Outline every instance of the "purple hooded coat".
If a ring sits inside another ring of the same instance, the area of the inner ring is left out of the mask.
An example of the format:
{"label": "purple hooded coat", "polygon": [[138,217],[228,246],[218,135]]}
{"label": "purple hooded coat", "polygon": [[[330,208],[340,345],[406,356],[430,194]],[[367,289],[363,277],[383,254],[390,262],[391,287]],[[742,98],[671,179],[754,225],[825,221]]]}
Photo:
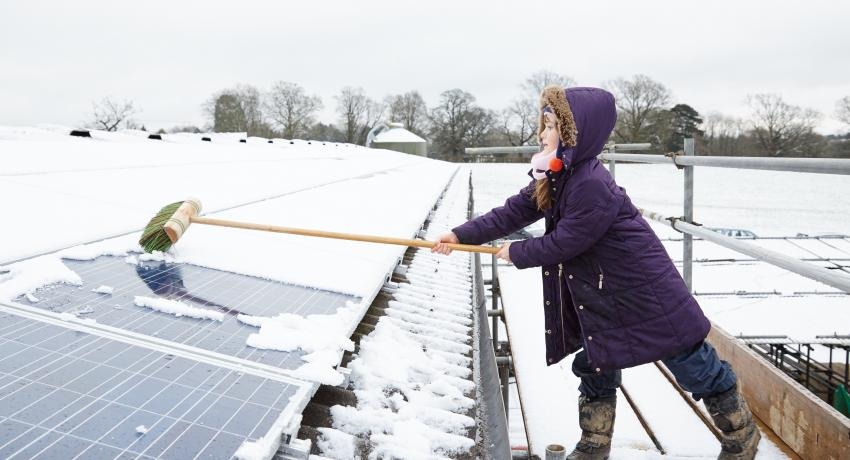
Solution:
{"label": "purple hooded coat", "polygon": [[546,212],[538,210],[533,196],[536,180],[507,200],[504,205],[453,229],[461,243],[480,244],[504,237],[540,219],[545,218],[545,235],[511,243],[509,256],[518,269],[541,266],[547,365],[553,364],[584,346],[590,362],[597,372],[621,369],[670,357],[699,343],[708,335],[710,324],[686,286],[662,244],[621,187],[617,186],[607,170],[597,159],[616,122],[615,98],[606,91],[595,88],[569,88],[565,92],[573,114],[578,135],[575,148],[558,147],[566,167],[559,172],[548,175],[554,204]]}

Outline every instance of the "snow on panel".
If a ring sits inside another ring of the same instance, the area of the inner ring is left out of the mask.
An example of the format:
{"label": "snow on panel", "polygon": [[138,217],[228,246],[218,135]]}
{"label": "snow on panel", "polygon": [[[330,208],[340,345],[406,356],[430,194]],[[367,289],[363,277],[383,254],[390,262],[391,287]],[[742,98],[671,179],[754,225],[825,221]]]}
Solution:
{"label": "snow on panel", "polygon": [[786,335],[798,341],[814,340],[817,335],[829,335],[833,334],[846,335],[850,326],[850,310],[848,310],[848,296],[844,295],[831,296],[830,295],[801,297],[797,296],[712,296],[699,298],[700,305],[709,317],[730,334],[735,335]]}
{"label": "snow on panel", "polygon": [[[3,202],[3,209],[9,215],[26,216],[27,225],[7,225],[0,227],[0,237],[18,244],[0,247],[0,263],[139,229],[164,205],[192,195],[201,198],[208,213],[244,204],[346,181],[356,185],[355,177],[375,177],[405,166],[441,167],[450,172],[452,166],[433,160],[394,152],[351,146],[252,144],[173,143],[166,141],[124,141],[100,139],[83,139],[52,133],[35,134],[27,130],[24,134],[0,139],[0,149],[14,161],[6,161],[0,173],[0,194],[19,198]],[[330,214],[338,207],[353,207],[345,200],[355,200],[360,190],[348,187],[343,195],[335,197],[332,208],[320,210],[324,216]],[[427,191],[399,187],[391,193],[402,200],[415,194],[427,195]],[[386,189],[366,202],[381,202],[393,189]],[[295,226],[302,222],[279,218],[275,222]]]}
{"label": "snow on panel", "polygon": [[149,308],[156,311],[172,314],[178,317],[183,316],[198,319],[207,319],[221,322],[224,318],[224,313],[190,306],[182,302],[167,299],[136,296],[134,301],[137,306]]}

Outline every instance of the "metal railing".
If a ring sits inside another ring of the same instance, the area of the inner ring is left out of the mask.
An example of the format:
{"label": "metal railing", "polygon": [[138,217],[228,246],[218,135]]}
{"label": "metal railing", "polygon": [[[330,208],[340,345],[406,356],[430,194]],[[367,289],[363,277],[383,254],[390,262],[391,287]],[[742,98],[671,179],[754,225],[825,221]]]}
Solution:
{"label": "metal railing", "polygon": [[[644,209],[640,209],[643,216],[668,225],[683,233],[683,277],[689,289],[693,293],[693,237],[697,236],[724,247],[828,285],[850,294],[850,276],[809,263],[738,239],[732,238],[702,227],[693,221],[693,168],[697,166],[760,170],[784,171],[806,173],[850,175],[850,160],[845,159],[747,157],[725,157],[695,156],[695,139],[684,139],[684,152],[664,155],[632,154],[618,153],[616,151],[648,149],[650,144],[610,144],[598,157],[608,162],[609,172],[616,178],[616,162],[645,163],[669,163],[684,171],[683,203],[683,217],[669,217]],[[538,147],[494,147],[465,149],[468,154],[482,153],[495,154],[502,152],[518,153],[520,148],[524,152],[536,152]]]}
{"label": "metal railing", "polygon": [[[508,147],[487,147],[465,148],[465,154],[470,155],[499,155],[522,154],[533,154],[540,151],[540,146],[512,146]],[[648,150],[652,147],[650,143],[634,143],[630,144],[610,144],[606,147],[606,151],[615,152],[622,152],[640,150]]]}
{"label": "metal railing", "polygon": [[649,163],[656,164],[671,163],[680,167],[699,166],[742,169],[784,171],[808,173],[850,175],[850,159],[800,158],[746,157],[688,156],[687,149],[685,155],[666,155],[612,153],[602,153],[599,158],[612,162],[617,161],[635,163]]}

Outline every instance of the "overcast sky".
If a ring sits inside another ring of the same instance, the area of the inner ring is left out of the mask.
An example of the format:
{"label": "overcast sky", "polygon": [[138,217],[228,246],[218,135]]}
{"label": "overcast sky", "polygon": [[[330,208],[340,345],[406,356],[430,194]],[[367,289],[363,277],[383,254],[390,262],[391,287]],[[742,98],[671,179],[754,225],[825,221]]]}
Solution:
{"label": "overcast sky", "polygon": [[483,107],[499,110],[520,93],[518,85],[533,72],[546,69],[571,76],[581,85],[599,86],[612,79],[643,73],[671,88],[675,102],[688,103],[704,114],[712,110],[739,116],[747,115],[746,94],[778,92],[790,103],[815,109],[825,114],[818,129],[826,134],[845,130],[833,116],[836,100],[850,94],[850,2],[834,0],[778,1],[485,1],[230,1],[78,1],[4,0],[0,5],[0,125],[78,124],[89,120],[92,102],[107,96],[134,101],[141,111],[137,119],[153,129],[180,124],[205,124],[200,105],[215,91],[243,82],[265,89],[278,80],[296,82],[324,99],[323,122],[335,121],[333,96],[344,86],[362,86],[372,98],[417,89],[431,107],[444,89],[459,88],[472,93]]}

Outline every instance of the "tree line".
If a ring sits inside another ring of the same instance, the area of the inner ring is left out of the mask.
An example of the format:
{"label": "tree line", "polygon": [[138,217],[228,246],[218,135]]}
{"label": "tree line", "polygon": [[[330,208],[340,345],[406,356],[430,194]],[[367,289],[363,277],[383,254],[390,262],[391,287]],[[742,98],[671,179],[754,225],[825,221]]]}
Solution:
{"label": "tree line", "polygon": [[[318,113],[325,108],[323,100],[296,83],[280,81],[263,90],[251,85],[242,84],[215,92],[201,107],[208,121],[207,127],[177,126],[169,132],[189,131],[246,132],[249,136],[276,137],[364,144],[369,130],[379,121],[394,121],[428,140],[430,156],[453,161],[463,161],[465,147],[536,145],[539,94],[546,85],[575,86],[575,81],[568,76],[544,70],[530,76],[519,85],[519,90],[503,109],[495,110],[482,107],[471,93],[460,89],[450,89],[441,93],[435,106],[429,108],[417,90],[373,100],[362,88],[345,86],[334,97],[336,121],[328,124],[316,120]],[[850,157],[850,133],[842,136],[823,136],[813,130],[824,115],[812,109],[788,104],[779,94],[767,93],[746,96],[750,112],[747,118],[732,117],[715,111],[703,115],[686,103],[674,103],[671,89],[645,75],[636,75],[628,79],[620,78],[602,84],[617,97],[618,122],[610,140],[620,143],[651,143],[655,152],[661,153],[681,151],[684,137],[696,137],[698,154],[791,157]],[[137,112],[131,101],[116,102],[108,98],[95,105],[94,119],[90,125],[99,129],[114,130],[121,126],[139,127],[131,118]],[[850,129],[850,95],[836,102],[835,117]]]}

